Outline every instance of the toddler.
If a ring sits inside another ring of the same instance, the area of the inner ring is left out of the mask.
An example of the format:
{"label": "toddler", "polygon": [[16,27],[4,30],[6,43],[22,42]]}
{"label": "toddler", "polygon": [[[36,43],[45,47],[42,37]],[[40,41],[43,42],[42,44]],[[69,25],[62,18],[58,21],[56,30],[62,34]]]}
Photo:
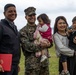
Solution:
{"label": "toddler", "polygon": [[[38,16],[37,19],[39,23],[36,30],[34,34],[35,41],[34,42],[35,44],[40,45],[42,43],[46,43],[47,45],[48,41],[52,44],[52,30],[50,26],[50,21],[47,15],[46,14],[42,14]],[[46,48],[42,48],[41,55],[42,55],[41,58],[41,62],[42,62],[46,59],[48,58],[46,57],[50,57],[49,56],[48,52]]]}

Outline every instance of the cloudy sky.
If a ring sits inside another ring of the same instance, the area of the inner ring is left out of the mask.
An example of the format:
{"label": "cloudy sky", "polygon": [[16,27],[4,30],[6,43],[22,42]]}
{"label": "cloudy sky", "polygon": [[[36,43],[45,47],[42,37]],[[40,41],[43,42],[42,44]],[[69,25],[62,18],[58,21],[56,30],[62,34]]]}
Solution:
{"label": "cloudy sky", "polygon": [[[34,6],[36,9],[37,16],[42,13],[46,13],[49,17],[51,20],[51,27],[55,26],[54,25],[54,22],[56,17],[61,15],[66,17],[67,20],[69,25],[71,25],[71,21],[74,16],[76,16],[76,0],[0,0],[0,19],[4,18],[4,17],[3,13],[5,4],[10,3],[12,3],[16,5],[17,11],[18,16],[17,17],[15,21],[16,26],[17,24],[18,29],[21,29],[25,24],[26,26],[26,22],[24,13],[24,9],[25,9],[30,6]],[[37,21],[36,22],[37,24]]]}

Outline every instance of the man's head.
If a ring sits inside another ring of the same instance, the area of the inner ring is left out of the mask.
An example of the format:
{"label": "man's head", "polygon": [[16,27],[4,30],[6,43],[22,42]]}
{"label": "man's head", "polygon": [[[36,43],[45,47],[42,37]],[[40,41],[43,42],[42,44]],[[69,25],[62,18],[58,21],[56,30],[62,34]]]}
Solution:
{"label": "man's head", "polygon": [[36,17],[36,12],[35,14],[36,8],[32,7],[28,7],[28,8],[24,10],[26,16],[24,17],[27,19],[28,23],[33,24],[35,23]]}
{"label": "man's head", "polygon": [[17,16],[16,10],[16,6],[13,4],[6,4],[4,7],[4,15],[7,20],[8,18],[8,20],[13,22]]}
{"label": "man's head", "polygon": [[76,15],[72,20],[72,25],[75,30],[76,28]]}

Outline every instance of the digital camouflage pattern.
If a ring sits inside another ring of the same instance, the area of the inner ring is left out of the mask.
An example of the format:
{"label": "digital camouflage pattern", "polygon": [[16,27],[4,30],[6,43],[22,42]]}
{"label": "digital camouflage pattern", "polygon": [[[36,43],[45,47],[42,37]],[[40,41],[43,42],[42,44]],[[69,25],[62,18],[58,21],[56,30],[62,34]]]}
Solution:
{"label": "digital camouflage pattern", "polygon": [[35,55],[35,52],[39,51],[41,49],[40,46],[36,46],[34,43],[34,40],[33,35],[35,31],[37,26],[36,25],[32,26],[28,24],[20,30],[20,33],[21,45],[23,52],[23,53],[25,57],[25,75],[49,75],[48,61],[48,59],[45,61],[41,63],[40,62],[41,57],[38,57],[38,59]]}
{"label": "digital camouflage pattern", "polygon": [[29,15],[34,14],[36,15],[35,10],[36,12],[36,8],[32,7],[28,7],[28,8],[24,10],[25,14],[25,15]]}

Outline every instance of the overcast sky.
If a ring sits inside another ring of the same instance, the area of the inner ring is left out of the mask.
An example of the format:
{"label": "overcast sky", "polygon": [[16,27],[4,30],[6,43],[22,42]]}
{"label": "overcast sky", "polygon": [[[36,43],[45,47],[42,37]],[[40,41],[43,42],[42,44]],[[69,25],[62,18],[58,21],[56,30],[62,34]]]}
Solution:
{"label": "overcast sky", "polygon": [[[18,15],[15,21],[15,25],[16,24],[18,29],[21,29],[25,24],[26,26],[25,14],[24,13],[24,9],[28,8],[26,7],[34,6],[36,9],[37,16],[42,13],[46,13],[49,17],[51,20],[51,27],[55,26],[54,25],[55,18],[58,16],[62,16],[61,15],[66,17],[67,20],[69,25],[71,25],[71,21],[74,16],[76,16],[76,0],[0,0],[0,19],[4,18],[3,11],[4,13],[4,8],[5,4],[10,3],[12,3],[16,5],[17,13]],[[37,21],[36,22],[37,24]]]}

